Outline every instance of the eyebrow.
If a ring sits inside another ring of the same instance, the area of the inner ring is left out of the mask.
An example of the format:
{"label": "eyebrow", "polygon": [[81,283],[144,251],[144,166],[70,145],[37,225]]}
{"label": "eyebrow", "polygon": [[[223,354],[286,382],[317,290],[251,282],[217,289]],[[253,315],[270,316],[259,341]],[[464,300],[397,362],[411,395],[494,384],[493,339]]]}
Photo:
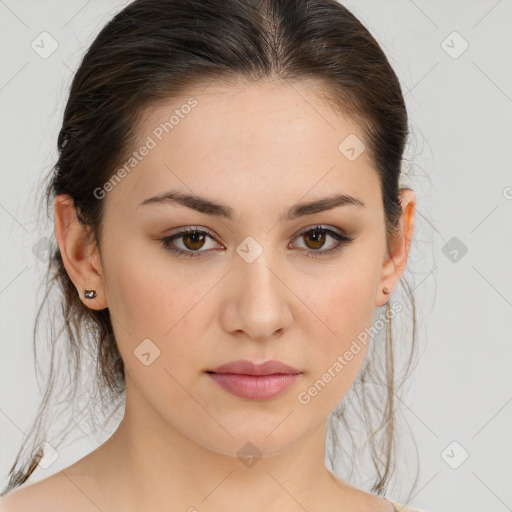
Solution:
{"label": "eyebrow", "polygon": [[[179,204],[208,215],[216,216],[232,220],[235,212],[233,208],[199,196],[178,191],[170,191],[159,195],[145,199],[139,206],[153,205],[158,204]],[[313,201],[295,204],[281,217],[281,220],[291,221],[303,216],[311,215],[317,213],[330,210],[338,207],[350,205],[363,208],[367,205],[357,198],[347,194],[337,194],[328,197]]]}

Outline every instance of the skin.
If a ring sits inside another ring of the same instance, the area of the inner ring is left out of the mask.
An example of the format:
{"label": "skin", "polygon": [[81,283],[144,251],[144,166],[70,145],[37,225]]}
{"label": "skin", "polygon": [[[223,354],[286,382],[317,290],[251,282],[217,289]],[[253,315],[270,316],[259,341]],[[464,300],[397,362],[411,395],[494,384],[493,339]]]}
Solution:
{"label": "skin", "polygon": [[[54,204],[56,235],[66,269],[84,303],[93,309],[109,308],[117,342],[126,367],[126,413],[118,429],[106,443],[70,467],[42,481],[14,491],[28,503],[37,496],[39,508],[55,511],[73,504],[75,510],[152,511],[174,510],[274,512],[308,510],[393,511],[390,502],[358,489],[331,474],[325,466],[325,442],[328,416],[350,389],[365,359],[367,344],[307,405],[298,402],[298,394],[313,385],[372,323],[374,312],[391,297],[382,292],[383,286],[393,290],[405,268],[413,232],[416,197],[411,189],[400,190],[403,209],[401,231],[387,255],[383,205],[378,176],[366,150],[352,162],[337,150],[341,141],[351,133],[363,139],[361,128],[315,95],[315,82],[276,83],[263,81],[248,85],[212,85],[191,94],[199,103],[105,198],[105,231],[98,251],[78,222],[69,196],[58,196]],[[261,362],[273,358],[300,369],[304,374],[281,395],[266,401],[248,401],[225,392],[203,372],[239,358]],[[234,208],[233,220],[217,218],[180,205],[163,204],[140,207],[142,200],[169,190],[196,194]],[[279,218],[291,206],[329,196],[336,192],[350,194],[364,202],[364,208],[349,205],[288,221]],[[177,256],[164,248],[159,240],[191,225],[210,230],[216,238],[207,237],[203,247],[184,237],[174,242],[182,249],[199,247],[200,257]],[[189,95],[147,110],[138,128],[140,148],[154,129],[187,100]],[[306,255],[333,247],[337,242],[327,234],[323,247],[300,235],[318,225],[347,233],[355,240],[333,253],[315,258]],[[160,355],[147,367],[133,353],[146,337],[159,347]],[[250,235],[263,248],[260,257],[248,264],[235,250]],[[263,455],[251,468],[241,463],[236,453],[250,440]],[[83,288],[98,290],[96,299],[83,299]],[[58,493],[58,504],[48,505],[47,498]]]}

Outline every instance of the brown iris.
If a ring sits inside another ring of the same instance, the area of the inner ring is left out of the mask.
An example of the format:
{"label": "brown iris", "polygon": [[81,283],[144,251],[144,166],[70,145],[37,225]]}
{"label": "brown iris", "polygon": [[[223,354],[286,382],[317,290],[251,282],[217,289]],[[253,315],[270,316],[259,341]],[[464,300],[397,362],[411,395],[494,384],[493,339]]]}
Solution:
{"label": "brown iris", "polygon": [[317,249],[321,248],[324,244],[326,235],[324,230],[320,230],[314,229],[302,235],[305,241],[307,239],[312,240],[313,246],[309,246],[307,242],[306,243],[307,246],[312,249]]}
{"label": "brown iris", "polygon": [[[196,250],[202,248],[205,242],[205,235],[201,233],[197,232],[191,233],[186,233],[182,235],[183,242],[186,248],[192,250]],[[190,239],[190,244],[186,242]]]}

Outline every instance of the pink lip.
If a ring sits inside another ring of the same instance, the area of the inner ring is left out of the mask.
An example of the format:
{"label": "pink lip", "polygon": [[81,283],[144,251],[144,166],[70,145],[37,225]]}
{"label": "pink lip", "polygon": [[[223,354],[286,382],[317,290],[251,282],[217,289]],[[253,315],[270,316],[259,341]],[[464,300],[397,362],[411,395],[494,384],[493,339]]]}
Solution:
{"label": "pink lip", "polygon": [[291,374],[299,374],[301,371],[276,360],[270,360],[258,364],[248,360],[238,360],[220,366],[210,371],[216,373],[225,373],[251,375]]}
{"label": "pink lip", "polygon": [[245,360],[241,360],[222,365],[206,373],[225,390],[239,397],[255,400],[260,400],[269,399],[278,395],[285,391],[294,381],[302,375],[301,371],[278,361],[273,360],[267,361],[261,364],[256,364],[250,361]]}

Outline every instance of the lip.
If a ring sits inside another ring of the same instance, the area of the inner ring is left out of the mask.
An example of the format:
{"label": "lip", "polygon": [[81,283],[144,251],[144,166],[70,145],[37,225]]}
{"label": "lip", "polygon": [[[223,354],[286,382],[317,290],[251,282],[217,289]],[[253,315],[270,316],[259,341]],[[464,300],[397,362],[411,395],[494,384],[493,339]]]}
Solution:
{"label": "lip", "polygon": [[234,395],[244,398],[254,400],[264,400],[272,398],[281,394],[303,375],[301,371],[279,361],[272,360],[257,364],[247,360],[239,360],[222,365],[212,370],[207,370],[207,375],[226,391]]}
{"label": "lip", "polygon": [[214,369],[208,371],[215,373],[225,373],[251,375],[256,376],[260,375],[283,374],[299,374],[301,371],[288,365],[276,360],[269,360],[262,363],[257,363],[247,360],[238,360],[220,366]]}

